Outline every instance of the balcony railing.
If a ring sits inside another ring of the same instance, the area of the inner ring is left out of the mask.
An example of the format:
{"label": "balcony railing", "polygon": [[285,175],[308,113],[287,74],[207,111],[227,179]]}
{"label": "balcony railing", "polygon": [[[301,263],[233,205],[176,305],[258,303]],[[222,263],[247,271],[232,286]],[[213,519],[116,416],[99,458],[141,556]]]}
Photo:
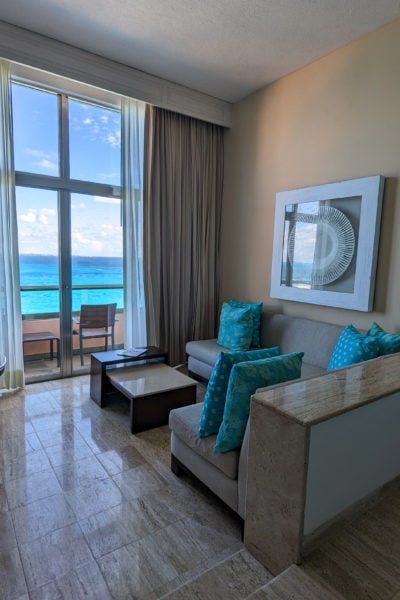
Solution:
{"label": "balcony railing", "polygon": [[[42,286],[21,286],[23,334],[36,333],[43,331],[50,332],[59,338],[60,334],[59,287],[54,285]],[[81,304],[101,304],[117,302],[118,321],[115,326],[115,347],[123,347],[123,325],[124,321],[123,284],[89,284],[72,286],[73,312],[79,315]],[[39,342],[28,343],[24,349],[24,357],[38,357],[49,354],[48,342]],[[100,343],[97,339],[85,341],[86,352]],[[25,293],[25,300],[34,294],[40,294],[40,298],[29,300],[28,310],[24,309],[24,297]],[[78,336],[73,336],[73,352],[78,352],[79,343]],[[56,360],[53,366],[56,370]],[[51,297],[45,295],[51,293]]]}
{"label": "balcony railing", "polygon": [[[23,320],[27,320],[53,318],[59,317],[59,286],[55,285],[29,286],[20,286],[21,298],[21,310]],[[123,284],[87,284],[83,285],[72,285],[72,313],[79,313],[81,304],[103,304],[117,302],[117,311],[123,310]],[[36,294],[40,294],[39,298]]]}

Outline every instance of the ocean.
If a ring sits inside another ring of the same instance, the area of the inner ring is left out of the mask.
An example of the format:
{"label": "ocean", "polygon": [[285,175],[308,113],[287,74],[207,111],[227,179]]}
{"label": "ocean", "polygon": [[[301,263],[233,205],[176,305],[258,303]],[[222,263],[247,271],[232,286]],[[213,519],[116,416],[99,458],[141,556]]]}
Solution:
{"label": "ocean", "polygon": [[[72,285],[80,286],[95,285],[123,285],[123,257],[92,257],[72,256]],[[58,257],[50,255],[20,255],[20,286],[59,286],[59,274]],[[59,291],[55,290],[39,290],[35,291],[25,290],[21,292],[22,315],[59,313]],[[117,302],[117,308],[123,308],[123,288],[111,288],[109,289],[81,289],[73,290],[72,295],[73,311],[79,311],[81,304],[100,304]]]}

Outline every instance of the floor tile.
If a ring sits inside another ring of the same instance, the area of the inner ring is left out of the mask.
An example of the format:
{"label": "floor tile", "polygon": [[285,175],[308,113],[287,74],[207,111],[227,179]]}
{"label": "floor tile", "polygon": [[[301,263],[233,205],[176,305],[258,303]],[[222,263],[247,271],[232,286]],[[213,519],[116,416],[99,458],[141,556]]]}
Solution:
{"label": "floor tile", "polygon": [[74,512],[62,494],[58,494],[44,499],[38,500],[27,505],[17,508],[12,511],[12,516],[16,535],[19,543],[27,542],[43,536],[51,532],[76,522],[76,517]]}
{"label": "floor tile", "polygon": [[42,429],[36,432],[37,435],[43,447],[45,448],[65,443],[68,444],[72,444],[77,437],[81,437],[75,426],[71,423],[63,425],[61,422],[54,422],[52,427],[46,429]]}
{"label": "floor tile", "polygon": [[0,514],[4,513],[4,512],[8,511],[9,507],[8,503],[5,489],[5,485],[0,476]]}
{"label": "floor tile", "polygon": [[62,492],[61,487],[52,469],[46,469],[46,470],[31,474],[25,477],[15,479],[4,482],[8,503],[10,509],[16,508],[46,497]]}
{"label": "floor tile", "polygon": [[[212,590],[213,597],[223,600],[241,600],[246,598],[252,593],[272,579],[274,577],[244,549],[243,549],[212,568],[205,571],[201,574],[178,589],[165,596],[166,600],[190,600],[193,598],[207,598]],[[305,600],[307,596],[290,596],[295,600]]]}
{"label": "floor tile", "polygon": [[74,569],[64,576],[52,582],[30,592],[30,600],[113,600],[98,566],[94,561],[79,568]]}
{"label": "floor tile", "polygon": [[17,547],[17,542],[14,530],[13,522],[11,516],[10,512],[0,514],[0,552],[7,551]]}
{"label": "floor tile", "polygon": [[146,578],[142,569],[142,564],[136,552],[130,553],[129,547],[125,546],[109,554],[98,561],[101,571],[113,598],[120,600],[133,598],[138,599],[143,598],[152,591],[152,585]]}
{"label": "floor tile", "polygon": [[25,415],[30,418],[34,418],[53,414],[59,410],[57,402],[49,392],[46,392],[31,394],[28,393],[25,398],[24,408],[25,410]]}
{"label": "floor tile", "polygon": [[3,473],[3,477],[5,481],[28,476],[50,468],[51,466],[49,461],[43,449],[29,452],[29,453],[14,460],[4,463]]}
{"label": "floor tile", "polygon": [[52,466],[55,467],[77,461],[81,459],[93,456],[93,453],[89,447],[77,431],[75,437],[70,441],[63,440],[62,443],[49,446],[45,450],[46,453]]}
{"label": "floor tile", "polygon": [[5,462],[17,460],[30,452],[41,450],[42,446],[36,433],[32,433],[19,437],[13,436],[4,438],[1,449],[2,453],[2,460]]}
{"label": "floor tile", "polygon": [[127,446],[118,451],[114,449],[96,455],[98,459],[110,475],[116,475],[131,468],[133,468],[145,462],[143,455],[138,450],[132,446]]}
{"label": "floor tile", "polygon": [[151,466],[150,464],[146,463],[125,471],[113,477],[114,482],[118,485],[126,499],[131,500],[152,491],[159,489],[165,484],[161,478]]}
{"label": "floor tile", "polygon": [[80,521],[80,526],[92,551],[96,559],[117,549],[140,539],[160,529],[168,524],[151,509],[151,504],[147,505],[139,500],[135,500],[131,502],[125,501],[117,506],[97,513],[87,519]]}
{"label": "floor tile", "polygon": [[82,520],[92,515],[118,505],[122,502],[123,497],[121,492],[111,478],[99,480],[83,487],[77,487],[65,492],[65,496],[68,502],[73,509],[78,519]]}
{"label": "floor tile", "polygon": [[79,460],[78,461],[62,465],[54,468],[57,477],[60,484],[64,491],[68,491],[72,489],[89,485],[98,480],[104,479],[108,478],[108,474],[101,465],[94,455],[93,456]]}
{"label": "floor tile", "polygon": [[46,535],[31,542],[24,543],[20,547],[22,561],[29,590],[37,588],[66,575],[72,570],[84,565],[92,561],[92,555],[87,545],[83,535],[78,525],[74,524]]}
{"label": "floor tile", "polygon": [[74,425],[74,420],[71,416],[60,413],[59,408],[52,413],[43,416],[31,418],[31,422],[35,431],[39,432],[43,430],[49,430],[53,429],[59,425],[62,427],[69,427]]}
{"label": "floor tile", "polygon": [[23,569],[19,553],[17,547],[9,551],[0,551],[0,587],[2,600],[15,600],[27,593],[27,588]]}

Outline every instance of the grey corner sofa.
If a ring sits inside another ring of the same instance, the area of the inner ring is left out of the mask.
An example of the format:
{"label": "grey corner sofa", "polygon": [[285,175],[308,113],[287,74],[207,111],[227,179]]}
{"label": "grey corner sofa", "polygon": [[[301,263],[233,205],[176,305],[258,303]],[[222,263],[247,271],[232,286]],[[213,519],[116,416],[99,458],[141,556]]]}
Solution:
{"label": "grey corner sofa", "polygon": [[[177,476],[188,470],[202,482],[242,518],[245,519],[247,476],[247,463],[249,439],[249,423],[241,448],[222,454],[214,454],[215,435],[200,439],[197,433],[202,407],[202,403],[171,410],[169,422],[171,431],[171,468]],[[317,376],[325,372],[334,347],[343,327],[323,322],[273,313],[264,313],[262,317],[261,330],[261,347],[280,346],[282,354],[293,352],[304,352],[302,378]],[[217,344],[216,339],[187,342],[186,348],[188,359],[188,368],[192,376],[208,380],[220,352],[229,350]]]}

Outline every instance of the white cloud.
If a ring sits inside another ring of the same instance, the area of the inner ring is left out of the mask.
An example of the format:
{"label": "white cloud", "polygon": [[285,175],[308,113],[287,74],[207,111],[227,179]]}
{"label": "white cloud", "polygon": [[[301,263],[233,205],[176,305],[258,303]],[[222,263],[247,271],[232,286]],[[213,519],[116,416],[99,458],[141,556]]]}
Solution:
{"label": "white cloud", "polygon": [[52,216],[56,216],[57,212],[55,209],[43,208],[41,210],[41,214],[46,215]]}
{"label": "white cloud", "polygon": [[25,150],[26,154],[35,158],[40,159],[39,161],[33,162],[34,166],[38,166],[53,172],[58,172],[58,164],[57,157],[55,153],[47,153],[39,149],[27,148]]}
{"label": "white cloud", "polygon": [[94,121],[95,120],[89,117],[87,117],[83,119],[82,123],[85,125],[89,125],[93,123]]}
{"label": "white cloud", "polygon": [[44,214],[41,214],[39,217],[39,221],[44,225],[48,225],[49,221],[48,217]]}
{"label": "white cloud", "polygon": [[42,151],[37,149],[27,148],[25,149],[25,153],[31,156],[32,156],[40,158],[44,157],[47,155]]}
{"label": "white cloud", "polygon": [[36,163],[35,164],[35,165],[40,166],[51,171],[56,172],[58,171],[58,165],[55,163],[45,158],[42,159],[42,160]]}
{"label": "white cloud", "polygon": [[120,205],[120,199],[116,198],[109,198],[105,197],[95,196],[94,199],[94,201],[98,203],[102,203],[111,204]]}
{"label": "white cloud", "polygon": [[36,216],[37,211],[34,209],[28,209],[28,212],[19,216],[19,220],[26,223],[32,223],[36,222]]}

